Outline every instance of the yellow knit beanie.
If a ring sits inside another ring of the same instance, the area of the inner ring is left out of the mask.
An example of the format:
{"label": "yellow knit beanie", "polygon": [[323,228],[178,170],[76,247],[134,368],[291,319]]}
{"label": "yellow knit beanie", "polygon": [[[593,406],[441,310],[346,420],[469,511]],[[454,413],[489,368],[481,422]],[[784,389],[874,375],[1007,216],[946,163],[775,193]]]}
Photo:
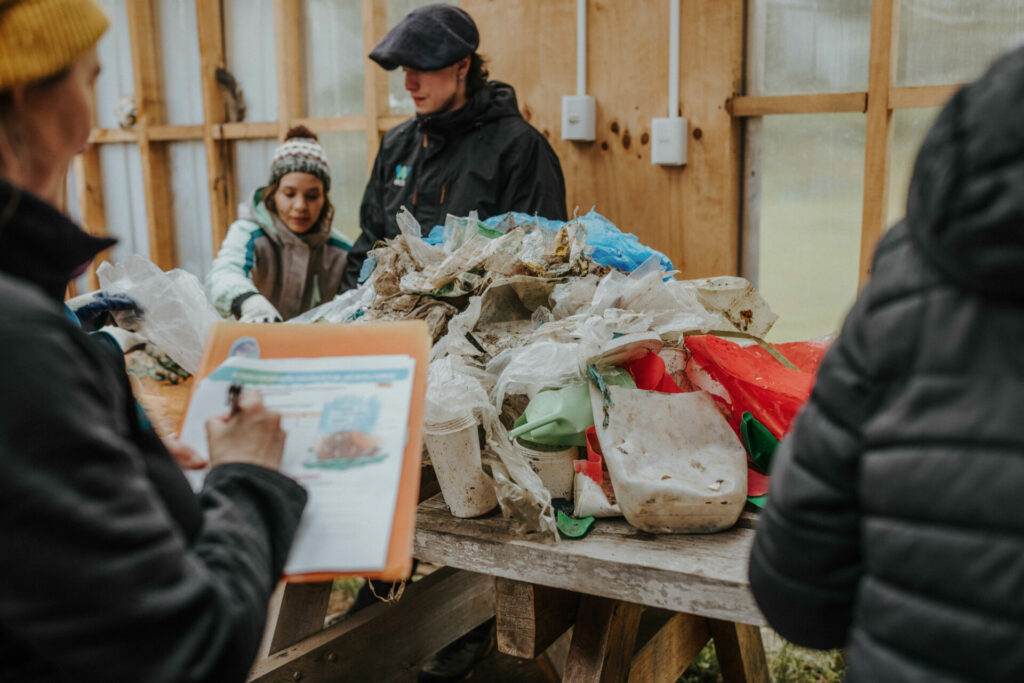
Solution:
{"label": "yellow knit beanie", "polygon": [[107,16],[94,0],[0,0],[0,92],[44,79],[59,72],[70,65],[97,42],[109,25]]}

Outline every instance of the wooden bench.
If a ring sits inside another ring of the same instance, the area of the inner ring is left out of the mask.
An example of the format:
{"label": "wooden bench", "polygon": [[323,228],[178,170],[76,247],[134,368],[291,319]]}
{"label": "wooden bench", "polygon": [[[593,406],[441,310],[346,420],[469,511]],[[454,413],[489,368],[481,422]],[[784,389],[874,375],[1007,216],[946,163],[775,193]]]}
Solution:
{"label": "wooden bench", "polygon": [[708,535],[655,535],[640,531],[621,520],[600,520],[586,538],[555,543],[513,536],[507,521],[497,514],[469,520],[452,517],[437,494],[419,505],[414,553],[422,561],[447,567],[409,586],[402,599],[393,605],[378,604],[260,660],[253,669],[250,681],[283,681],[392,680],[411,670],[426,656],[496,614],[498,648],[506,654],[537,659],[572,627],[562,675],[563,681],[675,681],[712,637],[726,682],[769,680],[758,626],[765,623],[750,594],[746,573],[755,516],[747,512],[730,531]]}

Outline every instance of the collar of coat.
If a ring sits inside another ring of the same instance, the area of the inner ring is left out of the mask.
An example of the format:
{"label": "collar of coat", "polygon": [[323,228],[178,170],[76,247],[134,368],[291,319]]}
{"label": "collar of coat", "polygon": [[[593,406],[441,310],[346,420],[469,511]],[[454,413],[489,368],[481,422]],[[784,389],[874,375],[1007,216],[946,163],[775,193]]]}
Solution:
{"label": "collar of coat", "polygon": [[501,118],[521,116],[518,107],[515,91],[510,85],[496,81],[490,81],[463,106],[456,110],[437,114],[417,115],[416,120],[420,129],[427,133],[438,134],[447,137],[466,132],[487,122]]}
{"label": "collar of coat", "polygon": [[62,302],[69,281],[79,274],[98,253],[116,244],[116,239],[89,235],[56,208],[35,195],[0,178],[0,271],[36,284],[57,300]]}

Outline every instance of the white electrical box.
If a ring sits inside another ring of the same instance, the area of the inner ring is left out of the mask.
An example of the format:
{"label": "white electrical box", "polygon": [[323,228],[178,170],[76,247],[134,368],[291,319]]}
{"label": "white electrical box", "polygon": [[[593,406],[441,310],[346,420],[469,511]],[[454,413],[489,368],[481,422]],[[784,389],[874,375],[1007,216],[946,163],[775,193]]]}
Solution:
{"label": "white electrical box", "polygon": [[686,143],[687,139],[687,119],[683,117],[661,118],[653,118],[652,123],[651,150],[651,163],[658,165],[684,165],[687,161]]}
{"label": "white electrical box", "polygon": [[563,140],[589,141],[595,141],[596,111],[596,102],[594,97],[590,95],[567,95],[562,98],[561,136]]}

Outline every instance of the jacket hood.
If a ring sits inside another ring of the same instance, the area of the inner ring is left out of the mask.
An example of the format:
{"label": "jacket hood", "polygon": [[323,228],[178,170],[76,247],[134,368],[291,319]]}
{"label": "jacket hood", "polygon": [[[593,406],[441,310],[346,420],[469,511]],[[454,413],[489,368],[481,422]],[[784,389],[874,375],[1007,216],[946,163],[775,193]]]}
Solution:
{"label": "jacket hood", "polygon": [[89,235],[57,209],[33,194],[0,179],[0,271],[36,284],[57,300],[62,302],[68,284],[98,253],[116,244],[116,239]]}
{"label": "jacket hood", "polygon": [[959,90],[944,108],[923,143],[916,162],[908,196],[907,219],[915,241],[931,261],[962,286],[992,297],[1024,299],[1024,122],[1024,47],[998,59],[981,79]]}
{"label": "jacket hood", "polygon": [[520,117],[516,95],[513,86],[497,81],[490,81],[462,107],[454,111],[437,114],[431,114],[415,117],[420,126],[427,131],[442,133],[465,131],[477,126],[505,117]]}

